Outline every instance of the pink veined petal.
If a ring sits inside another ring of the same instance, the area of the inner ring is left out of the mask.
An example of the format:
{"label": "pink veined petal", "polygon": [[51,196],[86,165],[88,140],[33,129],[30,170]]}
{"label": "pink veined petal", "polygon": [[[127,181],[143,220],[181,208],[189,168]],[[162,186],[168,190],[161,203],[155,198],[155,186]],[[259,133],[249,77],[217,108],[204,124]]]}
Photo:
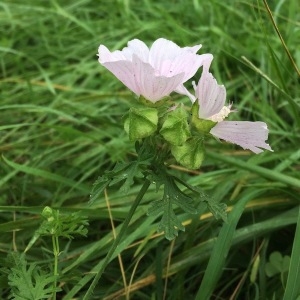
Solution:
{"label": "pink veined petal", "polygon": [[186,95],[194,102],[195,98],[183,85],[184,82],[192,77],[197,71],[199,67],[205,64],[209,66],[212,59],[212,54],[197,55],[196,53],[201,47],[201,45],[181,48],[173,42],[162,38],[154,42],[150,50],[145,43],[137,39],[128,42],[128,45],[121,51],[116,51],[110,52],[104,45],[100,45],[98,54],[100,63],[115,75],[117,78],[137,95],[142,95],[149,100],[155,102],[168,95],[175,90],[179,93]]}
{"label": "pink veined petal", "polygon": [[123,61],[115,61],[102,63],[104,67],[105,67],[112,73],[126,86],[131,90],[137,95],[139,96],[140,94],[140,88],[137,83],[132,62],[121,60]]}
{"label": "pink veined petal", "polygon": [[123,55],[121,51],[117,50],[112,52],[110,52],[106,46],[102,45],[100,45],[98,49],[98,55],[99,59],[98,59],[101,64],[108,62],[114,62],[122,60],[126,60],[125,56]]}
{"label": "pink veined petal", "polygon": [[149,56],[149,61],[152,66],[157,70],[160,70],[161,68],[162,63],[166,61],[166,60],[170,60],[177,56],[181,53],[182,49],[177,45],[173,42],[163,38],[158,38],[152,45],[150,49]]}
{"label": "pink veined petal", "polygon": [[[197,52],[201,47],[201,45],[197,45],[192,47],[186,47],[182,48],[173,42],[163,38],[160,38],[154,42],[150,49],[149,56],[149,61],[152,66],[157,70],[163,70],[165,62],[170,61],[174,61],[178,56],[187,55],[187,54],[196,56],[195,52]],[[166,75],[166,73],[162,73],[164,74],[159,74],[162,75]],[[178,74],[178,70],[176,73]]]}
{"label": "pink veined petal", "polygon": [[159,75],[170,77],[180,73],[184,73],[185,75],[182,83],[186,81],[190,78],[196,73],[202,62],[199,58],[200,56],[195,54],[189,53],[183,53],[178,56],[172,60],[166,60],[162,62],[159,71],[158,69]]}
{"label": "pink veined petal", "polygon": [[185,95],[190,98],[191,101],[194,102],[195,102],[196,99],[194,95],[193,95],[187,90],[183,84],[179,85],[175,90],[175,92],[177,92],[179,94]]}
{"label": "pink veined petal", "polygon": [[197,45],[190,47],[183,47],[182,49],[185,51],[187,51],[195,54],[199,51],[202,46],[200,43],[199,45]]}
{"label": "pink veined petal", "polygon": [[133,55],[133,68],[134,76],[136,81],[136,85],[139,86],[140,94],[150,101],[155,102],[172,93],[181,82],[184,75],[183,73],[177,74],[173,77],[157,76],[154,69],[149,64],[145,63],[141,60],[135,55]]}
{"label": "pink veined petal", "polygon": [[132,60],[132,55],[134,54],[138,56],[142,61],[147,62],[148,62],[149,58],[149,49],[145,43],[137,39],[135,39],[128,42],[128,46],[123,49],[122,52],[125,57],[130,60]]}
{"label": "pink veined petal", "polygon": [[195,89],[196,95],[197,100],[198,98],[199,106],[199,118],[206,119],[220,112],[225,103],[226,97],[226,88],[222,85],[218,85],[217,80],[211,75],[213,74],[203,71],[202,75],[199,81],[198,85]]}
{"label": "pink veined petal", "polygon": [[168,76],[177,74],[183,72],[184,72],[185,75],[183,79],[183,83],[190,79],[204,63],[212,59],[213,56],[210,54],[206,54],[200,55],[189,53],[181,53],[180,55],[176,57],[172,60],[167,60],[161,63],[160,75]]}
{"label": "pink veined petal", "polygon": [[213,59],[213,55],[211,54],[203,54],[201,55],[203,60],[202,66],[203,64],[203,72],[209,72],[209,69]]}
{"label": "pink veined petal", "polygon": [[269,145],[265,142],[268,138],[268,129],[266,123],[262,122],[235,121],[234,121],[224,121],[217,123],[217,125],[210,130],[210,133],[215,136],[228,142],[236,144],[244,148],[252,151],[257,154],[263,152],[262,148],[263,149],[273,151]]}

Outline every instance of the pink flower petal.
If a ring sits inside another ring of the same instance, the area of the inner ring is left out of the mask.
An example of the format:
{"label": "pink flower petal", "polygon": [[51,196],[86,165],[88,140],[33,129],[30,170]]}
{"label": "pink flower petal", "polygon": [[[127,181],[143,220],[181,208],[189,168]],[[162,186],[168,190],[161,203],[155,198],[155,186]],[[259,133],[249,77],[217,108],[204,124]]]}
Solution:
{"label": "pink flower petal", "polygon": [[149,49],[147,45],[143,42],[137,39],[135,39],[128,42],[128,47],[125,47],[122,51],[122,52],[127,59],[132,60],[132,55],[134,54],[138,56],[142,61],[147,62],[148,62],[149,58]]}
{"label": "pink flower petal", "polygon": [[210,133],[215,136],[228,142],[236,144],[244,148],[252,151],[257,154],[264,151],[262,149],[273,151],[269,145],[265,142],[268,138],[268,129],[266,123],[262,122],[235,121],[234,121],[224,121],[217,123],[217,125],[210,130]]}
{"label": "pink flower petal", "polygon": [[143,96],[150,101],[155,102],[159,100],[168,95],[175,90],[178,85],[182,82],[182,78],[184,77],[184,73],[179,73],[174,76],[170,77],[161,76],[157,76],[155,70],[149,64],[145,63],[137,57],[138,56],[133,55],[133,66],[134,66],[133,70],[136,81],[137,86],[139,86],[140,92],[139,94]]}
{"label": "pink flower petal", "polygon": [[[149,62],[154,68],[158,70],[161,69],[161,66],[165,61],[172,60],[184,52],[185,54],[185,51],[176,44],[173,42],[163,38],[160,38],[155,41],[152,45],[150,49],[149,58]],[[191,52],[189,47],[189,50],[186,52]]]}
{"label": "pink flower petal", "polygon": [[193,102],[195,99],[182,84],[192,77],[197,71],[200,66],[210,63],[212,59],[212,54],[197,55],[196,53],[202,46],[198,45],[191,47],[186,47],[182,48],[168,40],[161,38],[154,42],[150,50],[145,43],[137,39],[128,42],[128,45],[121,51],[116,51],[110,52],[104,45],[100,45],[98,54],[100,63],[110,71],[124,84],[138,96],[142,95],[149,100],[155,102],[175,91],[181,93],[190,97]]}
{"label": "pink flower petal", "polygon": [[139,96],[140,94],[140,88],[137,82],[136,77],[134,71],[134,67],[132,63],[132,62],[131,62],[123,60],[119,61],[115,61],[103,63],[101,64],[105,67],[112,73],[126,86],[131,90],[137,95]]}
{"label": "pink flower petal", "polygon": [[195,102],[196,99],[194,95],[193,95],[185,88],[183,84],[179,85],[175,90],[175,92],[177,92],[179,94],[185,95],[190,98],[191,101],[194,102]]}
{"label": "pink flower petal", "polygon": [[223,107],[225,103],[226,97],[226,90],[223,85],[219,85],[214,77],[209,73],[204,70],[200,79],[197,87],[195,87],[196,97],[199,103],[199,118],[207,119],[216,114],[220,112]]}
{"label": "pink flower petal", "polygon": [[180,73],[185,73],[182,83],[186,81],[192,77],[207,58],[207,55],[197,55],[196,52],[201,48],[201,44],[196,46],[180,48],[180,47],[171,41],[162,38],[155,41],[152,46],[150,50],[149,57],[149,61],[152,66],[157,70],[159,75],[166,76],[166,77],[173,76]]}
{"label": "pink flower petal", "polygon": [[101,64],[108,62],[113,62],[121,60],[126,60],[126,59],[122,52],[118,50],[116,51],[110,52],[104,45],[100,45],[98,51],[98,55],[99,59],[98,59]]}

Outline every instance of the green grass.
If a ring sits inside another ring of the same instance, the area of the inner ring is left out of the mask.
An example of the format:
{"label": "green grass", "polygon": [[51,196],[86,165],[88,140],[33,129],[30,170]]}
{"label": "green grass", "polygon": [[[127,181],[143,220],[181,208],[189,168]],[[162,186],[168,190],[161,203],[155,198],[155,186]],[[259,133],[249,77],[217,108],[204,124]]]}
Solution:
{"label": "green grass", "polygon": [[[226,86],[228,99],[238,111],[231,119],[265,121],[270,128],[269,143],[275,151],[255,155],[229,144],[212,141],[207,144],[207,155],[199,172],[189,172],[178,167],[171,171],[190,184],[200,187],[217,201],[229,205],[228,224],[217,221],[205,210],[200,217],[177,211],[186,228],[174,241],[168,241],[155,230],[160,219],[145,215],[151,203],[163,194],[152,185],[135,213],[124,238],[95,288],[92,299],[278,299],[293,300],[300,296],[299,267],[300,224],[299,209],[300,177],[299,173],[300,113],[299,76],[286,50],[300,68],[300,26],[296,0],[284,1],[269,1],[270,10],[286,45],[286,49],[275,30],[263,1],[214,1],[86,0],[64,1],[0,1],[0,150],[2,157],[0,162],[0,266],[9,268],[11,263],[6,258],[10,252],[26,252],[26,260],[29,265],[35,262],[45,273],[53,274],[52,240],[48,235],[32,239],[43,220],[40,214],[45,206],[59,209],[63,215],[78,212],[89,221],[87,237],[75,235],[71,240],[61,237],[58,261],[58,299],[82,299],[113,241],[110,212],[117,233],[143,183],[138,179],[126,196],[115,188],[107,189],[107,200],[103,194],[92,204],[88,203],[93,183],[105,170],[111,170],[117,161],[132,160],[134,148],[123,129],[123,116],[135,99],[124,86],[97,62],[97,48],[102,43],[110,49],[121,49],[130,39],[138,38],[150,44],[159,37],[170,39],[182,46],[202,44],[201,53],[213,53],[214,59],[211,69],[218,81]],[[271,254],[276,251],[291,258],[290,273],[283,268],[271,277],[266,276],[265,268]],[[0,299],[7,299],[10,292],[7,269],[2,269],[0,280]]]}

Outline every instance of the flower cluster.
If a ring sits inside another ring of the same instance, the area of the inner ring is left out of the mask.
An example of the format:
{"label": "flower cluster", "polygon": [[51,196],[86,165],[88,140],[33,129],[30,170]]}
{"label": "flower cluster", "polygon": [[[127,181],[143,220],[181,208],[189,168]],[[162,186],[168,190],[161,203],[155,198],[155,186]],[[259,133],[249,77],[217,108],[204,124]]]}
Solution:
{"label": "flower cluster", "polygon": [[[131,108],[125,123],[125,129],[131,140],[142,139],[152,135],[159,135],[169,143],[172,154],[179,163],[188,168],[199,168],[203,159],[203,141],[208,134],[221,139],[238,145],[255,153],[259,153],[266,149],[272,151],[271,147],[266,142],[268,135],[267,125],[263,122],[223,121],[232,112],[230,104],[225,106],[226,96],[226,90],[223,85],[219,85],[210,72],[209,68],[213,59],[213,54],[196,54],[202,45],[190,47],[180,47],[171,41],[161,38],[154,42],[149,49],[144,42],[137,39],[128,42],[128,46],[121,51],[109,51],[104,45],[100,45],[98,55],[100,63],[112,73],[139,98],[138,104]],[[183,105],[170,106],[167,99],[172,92],[188,96],[192,102],[191,121]],[[183,85],[195,75],[200,67],[202,67],[202,75],[197,85],[193,83],[195,92],[193,96]]]}

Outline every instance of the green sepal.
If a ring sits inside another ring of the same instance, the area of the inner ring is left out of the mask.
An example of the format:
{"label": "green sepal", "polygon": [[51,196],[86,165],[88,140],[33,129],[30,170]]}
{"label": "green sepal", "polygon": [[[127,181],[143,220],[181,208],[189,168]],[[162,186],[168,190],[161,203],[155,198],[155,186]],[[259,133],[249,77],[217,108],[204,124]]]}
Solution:
{"label": "green sepal", "polygon": [[203,140],[204,139],[200,138],[193,137],[187,141],[181,146],[173,146],[171,147],[171,151],[177,162],[183,166],[189,169],[198,169],[201,165],[203,161],[204,157],[204,151]]}
{"label": "green sepal", "polygon": [[191,110],[192,114],[191,122],[194,127],[199,131],[203,133],[208,134],[210,131],[217,123],[210,120],[200,119],[199,116],[199,105],[197,101],[195,101],[193,105]]}
{"label": "green sepal", "polygon": [[155,102],[153,102],[147,99],[142,96],[141,95],[138,99],[139,102],[144,105],[148,107],[150,107],[154,108],[159,107],[166,104],[167,101],[168,103],[171,99],[171,97],[170,96],[166,96],[159,100]]}
{"label": "green sepal", "polygon": [[160,133],[164,138],[168,142],[173,145],[181,145],[191,136],[189,126],[187,119],[187,114],[182,104],[179,107],[172,111],[168,113],[160,131]]}
{"label": "green sepal", "polygon": [[129,134],[129,139],[133,141],[147,137],[153,134],[157,129],[158,117],[158,113],[157,109],[153,108],[136,108],[132,107],[129,111],[129,115],[125,121],[124,126],[125,131]]}

